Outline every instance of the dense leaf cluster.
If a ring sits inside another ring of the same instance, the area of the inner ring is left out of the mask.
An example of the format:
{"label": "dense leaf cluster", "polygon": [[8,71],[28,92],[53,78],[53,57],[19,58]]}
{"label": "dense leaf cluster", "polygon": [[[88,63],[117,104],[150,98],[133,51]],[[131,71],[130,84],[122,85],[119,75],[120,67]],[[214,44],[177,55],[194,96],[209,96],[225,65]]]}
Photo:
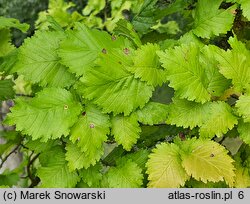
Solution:
{"label": "dense leaf cluster", "polygon": [[[14,99],[14,104],[3,124],[16,127],[14,131],[2,131],[7,143],[1,145],[1,163],[15,146],[24,154],[22,166],[26,166],[26,171],[21,167],[13,171],[5,171],[1,176],[0,185],[14,186],[18,182],[17,175],[27,174],[26,180],[20,186],[57,187],[201,187],[250,187],[250,65],[249,60],[250,54],[248,39],[237,35],[240,31],[244,31],[248,26],[237,27],[239,23],[247,25],[250,20],[249,10],[250,2],[242,0],[227,0],[169,1],[165,4],[161,1],[122,1],[88,1],[81,14],[77,11],[68,12],[75,5],[59,0],[51,0],[47,12],[41,12],[37,21],[37,31],[18,48],[11,44],[10,28],[14,27],[25,32],[28,28],[28,24],[20,24],[17,20],[0,17],[0,100]],[[184,22],[188,23],[185,29],[180,26]]]}

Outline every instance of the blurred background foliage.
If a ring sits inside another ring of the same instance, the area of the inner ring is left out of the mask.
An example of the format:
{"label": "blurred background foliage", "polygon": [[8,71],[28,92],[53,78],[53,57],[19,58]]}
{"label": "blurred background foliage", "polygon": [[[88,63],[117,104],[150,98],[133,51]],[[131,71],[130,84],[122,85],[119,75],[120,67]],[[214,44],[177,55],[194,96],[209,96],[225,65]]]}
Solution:
{"label": "blurred background foliage", "polygon": [[[61,27],[68,28],[72,27],[75,22],[84,22],[87,26],[104,29],[111,32],[119,20],[124,18],[130,20],[140,35],[143,35],[142,41],[152,41],[152,39],[165,40],[166,38],[176,36],[177,38],[190,29],[191,15],[191,11],[197,0],[131,0],[10,0],[0,0],[0,16],[10,17],[18,19],[22,23],[27,23],[31,26],[27,33],[23,33],[16,29],[12,29],[13,39],[13,43],[19,47],[25,38],[34,34],[35,29],[48,29],[49,25],[47,16],[51,16]],[[158,37],[154,38],[156,34]]]}
{"label": "blurred background foliage", "polygon": [[[47,16],[51,16],[61,27],[68,28],[72,27],[75,22],[84,22],[87,26],[104,29],[111,32],[115,27],[116,23],[121,19],[125,18],[131,21],[135,29],[140,35],[143,42],[156,42],[163,41],[169,38],[173,39],[174,36],[177,39],[183,34],[190,30],[192,26],[193,10],[198,0],[0,0],[0,16],[10,17],[18,19],[22,23],[27,23],[31,26],[27,33],[23,33],[16,29],[12,29],[13,39],[13,43],[19,47],[25,38],[34,34],[35,29],[48,29],[49,24],[48,21]],[[237,11],[236,21],[234,25],[234,31],[240,39],[250,40],[248,33],[250,32],[250,23],[242,18],[241,11]],[[227,44],[223,44],[223,36],[221,36],[213,39],[214,43],[216,44],[220,43],[224,48],[227,48]],[[225,3],[221,6],[226,8],[230,6],[230,3]],[[167,41],[163,43],[163,48],[167,45],[172,42]],[[224,36],[225,40],[228,36]]]}
{"label": "blurred background foliage", "polygon": [[24,22],[30,24],[30,28],[27,33],[23,33],[17,29],[13,29],[13,41],[16,46],[20,46],[22,42],[27,36],[31,36],[34,32],[34,23],[36,20],[40,11],[47,9],[48,4],[48,0],[0,0],[0,16],[2,16],[19,19],[22,23]]}

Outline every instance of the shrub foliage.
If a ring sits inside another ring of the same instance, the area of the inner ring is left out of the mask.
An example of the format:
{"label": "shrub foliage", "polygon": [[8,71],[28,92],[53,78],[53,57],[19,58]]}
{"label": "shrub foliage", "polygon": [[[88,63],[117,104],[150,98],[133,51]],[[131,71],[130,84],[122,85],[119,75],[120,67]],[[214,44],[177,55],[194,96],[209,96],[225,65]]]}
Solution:
{"label": "shrub foliage", "polygon": [[17,150],[21,152],[23,159],[19,167],[13,170],[5,170],[0,176],[0,186],[45,187],[104,187],[117,188],[150,187],[250,187],[250,62],[249,37],[248,33],[250,22],[250,1],[238,0],[187,0],[165,1],[149,0],[131,1],[117,0],[112,1],[98,0],[89,0],[81,12],[72,2],[65,2],[61,0],[51,0],[47,11],[40,12],[36,25],[36,33],[17,48],[11,44],[10,28],[15,28],[24,32],[28,30],[29,25],[20,23],[16,19],[0,17],[0,101],[15,102],[3,123],[3,129],[0,133],[5,140],[5,144],[0,144],[1,168],[10,155]]}

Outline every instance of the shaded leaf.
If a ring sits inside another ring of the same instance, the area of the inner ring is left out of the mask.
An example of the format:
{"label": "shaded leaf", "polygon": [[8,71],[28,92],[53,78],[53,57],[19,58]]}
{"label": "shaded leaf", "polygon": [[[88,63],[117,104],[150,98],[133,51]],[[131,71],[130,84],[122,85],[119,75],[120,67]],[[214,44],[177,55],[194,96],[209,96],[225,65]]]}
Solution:
{"label": "shaded leaf", "polygon": [[246,95],[243,95],[239,97],[239,99],[236,103],[237,110],[239,114],[243,117],[245,123],[246,122],[250,122],[250,96]]}
{"label": "shaded leaf", "polygon": [[165,122],[169,108],[169,106],[161,103],[153,102],[149,102],[141,109],[139,109],[133,113],[137,116],[139,122],[140,122],[146,125],[146,124],[151,125],[160,123]]}
{"label": "shaded leaf", "polygon": [[1,173],[0,176],[0,186],[10,186],[10,187],[14,185],[16,185],[19,180],[20,179],[18,174],[14,172],[4,171],[6,172]]}
{"label": "shaded leaf", "polygon": [[139,134],[141,131],[139,124],[138,124],[136,116],[134,115],[127,116],[117,115],[111,119],[112,127],[111,133],[113,134],[115,139],[117,143],[122,145],[125,150],[130,151],[132,147],[137,141],[137,140],[140,136]]}
{"label": "shaded leaf", "polygon": [[82,169],[79,173],[80,176],[84,182],[88,184],[88,186],[95,188],[100,187],[100,182],[102,178],[102,172],[101,174],[102,167],[100,163],[98,163],[94,166],[91,166],[87,169]]}
{"label": "shaded leaf", "polygon": [[67,162],[65,159],[65,153],[63,149],[59,146],[55,147],[49,151],[43,153],[39,156],[39,160],[42,166],[37,169],[37,174],[38,176],[41,180],[41,186],[39,187],[46,188],[70,188],[75,187],[80,178],[78,176],[76,172],[70,172],[68,168]]}
{"label": "shaded leaf", "polygon": [[7,100],[7,99],[11,99],[13,98],[15,93],[13,89],[14,84],[12,80],[10,79],[6,79],[4,80],[0,80],[0,101]]}
{"label": "shaded leaf", "polygon": [[79,169],[86,168],[86,169],[90,167],[90,165],[95,165],[97,161],[99,161],[101,157],[103,154],[103,147],[96,147],[93,151],[94,147],[89,151],[82,151],[80,147],[79,148],[76,144],[70,143],[68,143],[66,147],[66,159],[68,162],[68,166],[70,171],[75,171],[73,170]]}
{"label": "shaded leaf", "polygon": [[240,121],[238,125],[238,129],[237,129],[239,133],[240,138],[247,144],[250,145],[250,124],[249,122],[245,123],[242,121]]}
{"label": "shaded leaf", "polygon": [[141,187],[141,186],[143,182],[143,176],[141,173],[142,170],[139,168],[137,164],[129,159],[122,158],[117,162],[117,166],[115,167],[111,167],[107,173],[106,175],[108,182],[110,188],[136,188]]}
{"label": "shaded leaf", "polygon": [[0,28],[0,57],[4,56],[11,52],[11,51],[15,49],[15,48],[11,43],[11,35],[9,30],[7,29],[3,29],[1,30]]}

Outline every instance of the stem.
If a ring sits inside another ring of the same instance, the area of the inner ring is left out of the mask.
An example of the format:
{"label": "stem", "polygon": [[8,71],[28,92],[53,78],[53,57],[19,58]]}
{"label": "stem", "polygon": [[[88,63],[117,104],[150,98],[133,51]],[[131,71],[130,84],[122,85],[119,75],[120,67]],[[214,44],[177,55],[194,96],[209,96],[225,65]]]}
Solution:
{"label": "stem", "polygon": [[108,21],[107,20],[107,11],[108,13],[107,8],[108,4],[108,0],[105,0],[105,4],[104,13],[104,22]]}
{"label": "stem", "polygon": [[[40,181],[41,180],[37,177],[34,177],[31,171],[31,167],[32,165],[38,157],[39,157],[40,153],[36,155],[29,161],[29,162],[27,166],[27,169],[28,177],[31,181],[31,183],[29,187],[30,188],[35,187]],[[30,159],[31,157],[33,154],[33,152],[30,156]]]}

